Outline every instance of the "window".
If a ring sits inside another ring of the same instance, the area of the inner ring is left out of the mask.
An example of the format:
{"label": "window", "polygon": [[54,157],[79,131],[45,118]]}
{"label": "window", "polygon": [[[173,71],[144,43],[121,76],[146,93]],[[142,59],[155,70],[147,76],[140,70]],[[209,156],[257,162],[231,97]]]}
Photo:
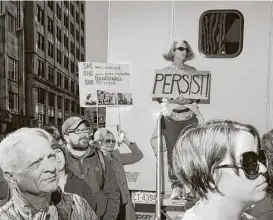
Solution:
{"label": "window", "polygon": [[70,12],[73,17],[74,17],[74,4],[73,6],[72,2],[70,2]]}
{"label": "window", "polygon": [[18,111],[18,94],[12,92],[8,92],[9,96],[9,110],[13,110]]}
{"label": "window", "polygon": [[62,74],[63,73],[59,72],[57,74],[57,86],[58,86],[62,87]]}
{"label": "window", "polygon": [[69,99],[65,99],[65,111],[69,111],[70,107],[70,100]]}
{"label": "window", "polygon": [[49,57],[54,58],[54,49],[53,45],[49,40],[48,42],[48,56],[51,56]]}
{"label": "window", "polygon": [[16,19],[15,16],[12,15],[8,13],[7,16],[7,27],[10,32],[15,33],[15,29],[16,23],[15,25],[16,21],[15,23]]}
{"label": "window", "polygon": [[48,105],[52,107],[55,107],[55,93],[51,92],[49,92],[48,95]]}
{"label": "window", "polygon": [[74,113],[76,112],[76,102],[75,101],[71,101],[71,112]]}
{"label": "window", "polygon": [[76,70],[75,68],[76,76],[77,78],[78,76],[78,65],[76,65]]}
{"label": "window", "polygon": [[64,45],[67,50],[69,50],[68,47],[68,38],[64,33]]}
{"label": "window", "polygon": [[59,96],[57,98],[57,105],[58,109],[62,109],[63,107],[62,108],[63,101],[63,97]]}
{"label": "window", "polygon": [[85,37],[81,36],[81,45],[84,49],[84,38]]}
{"label": "window", "polygon": [[42,60],[38,59],[38,76],[45,77],[45,64]]}
{"label": "window", "polygon": [[79,31],[80,30],[76,29],[76,39],[79,43],[79,35],[80,37]]}
{"label": "window", "polygon": [[76,12],[76,21],[79,25],[79,14],[80,13]]}
{"label": "window", "polygon": [[62,21],[62,15],[61,8],[57,2],[56,4],[57,12],[57,16],[60,21]]}
{"label": "window", "polygon": [[54,68],[52,66],[48,66],[48,80],[53,83],[55,82],[54,77]]}
{"label": "window", "polygon": [[16,81],[17,81],[18,75],[17,77],[16,70],[16,63],[15,59],[13,59],[10,57],[8,57],[8,78],[13,80]]}
{"label": "window", "polygon": [[64,1],[64,4],[67,9],[68,9],[68,1]]}
{"label": "window", "polygon": [[53,29],[54,25],[53,27],[53,21],[49,16],[48,19],[48,32],[52,34],[53,36],[53,32],[54,28]]}
{"label": "window", "polygon": [[70,32],[74,37],[75,33],[75,28],[73,23],[71,21],[70,24]]}
{"label": "window", "polygon": [[80,53],[79,48],[76,48],[76,57],[79,61],[79,55]]}
{"label": "window", "polygon": [[67,56],[65,54],[64,57],[64,66],[68,71],[69,65],[69,61]]}
{"label": "window", "polygon": [[43,104],[45,104],[45,90],[41,88],[38,88],[38,103]]}
{"label": "window", "polygon": [[38,42],[37,40],[38,48],[43,51],[44,51],[44,37],[41,33],[37,32],[37,38]]}
{"label": "window", "polygon": [[64,25],[68,30],[69,26],[69,21],[68,16],[65,15],[65,12],[64,14]]}
{"label": "window", "polygon": [[75,93],[75,82],[73,81],[71,81],[71,92],[74,93]]}
{"label": "window", "polygon": [[84,62],[85,60],[84,54],[81,53],[81,62]]}
{"label": "window", "polygon": [[70,45],[70,51],[74,56],[75,54],[75,46],[73,42],[71,40]]}
{"label": "window", "polygon": [[38,4],[37,7],[37,18],[38,22],[42,25],[44,25],[44,11]]}
{"label": "window", "polygon": [[84,4],[85,3],[81,2],[81,11],[84,15]]}
{"label": "window", "polygon": [[76,95],[79,95],[79,86],[80,85],[76,84]]}
{"label": "window", "polygon": [[81,28],[84,32],[84,22],[81,18]]}
{"label": "window", "polygon": [[60,50],[58,48],[57,51],[57,62],[60,64],[62,64],[62,55]]}
{"label": "window", "polygon": [[60,28],[58,26],[57,29],[57,39],[61,44],[62,42],[62,32]]}
{"label": "window", "polygon": [[64,77],[64,89],[68,90],[69,88],[69,81],[67,77]]}
{"label": "window", "polygon": [[53,12],[53,7],[54,1],[48,1],[48,6]]}
{"label": "window", "polygon": [[74,73],[75,69],[75,65],[73,61],[70,61],[70,69],[71,73]]}
{"label": "window", "polygon": [[237,56],[241,53],[243,46],[243,28],[244,20],[243,16],[239,11],[235,10],[208,10],[203,13],[200,18],[199,27],[199,51],[205,56],[209,58],[233,58]]}

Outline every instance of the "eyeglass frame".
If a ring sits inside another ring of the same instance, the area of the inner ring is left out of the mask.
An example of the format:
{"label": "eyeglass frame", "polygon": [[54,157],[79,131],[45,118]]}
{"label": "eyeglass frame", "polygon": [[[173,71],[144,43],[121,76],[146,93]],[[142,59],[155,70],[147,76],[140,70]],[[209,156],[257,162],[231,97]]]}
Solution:
{"label": "eyeglass frame", "polygon": [[[79,128],[72,129],[67,131],[67,134],[72,133],[76,134],[89,133],[91,131],[91,127],[87,127],[83,129],[77,129]],[[80,133],[77,132],[77,133],[74,131],[79,130],[80,130]],[[84,132],[84,130],[85,130],[87,129],[89,130]]]}

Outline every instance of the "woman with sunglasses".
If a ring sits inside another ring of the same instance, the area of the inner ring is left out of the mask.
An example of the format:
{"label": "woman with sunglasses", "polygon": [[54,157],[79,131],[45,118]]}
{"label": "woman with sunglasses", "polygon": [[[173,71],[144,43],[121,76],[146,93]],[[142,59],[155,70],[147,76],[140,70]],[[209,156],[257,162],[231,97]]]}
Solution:
{"label": "woman with sunglasses", "polygon": [[258,133],[254,127],[236,122],[230,121],[210,121],[201,126],[190,129],[179,138],[173,152],[173,164],[176,174],[180,181],[187,185],[199,200],[191,209],[187,210],[181,220],[249,220],[255,218],[245,213],[245,210],[250,206],[262,200],[266,197],[268,183],[267,172],[267,161],[265,155],[260,146],[260,141]]}
{"label": "woman with sunglasses", "polygon": [[115,173],[120,190],[121,194],[120,210],[118,215],[117,220],[136,220],[136,216],[134,210],[131,199],[127,182],[125,171],[123,166],[126,165],[133,164],[139,161],[143,158],[143,154],[141,150],[137,147],[136,143],[130,142],[126,137],[124,132],[120,131],[119,134],[120,140],[121,142],[126,144],[131,151],[131,153],[120,153],[119,150],[115,149],[116,141],[112,132],[105,128],[101,128],[96,131],[94,135],[94,140],[95,142],[104,154],[109,160],[112,168]]}

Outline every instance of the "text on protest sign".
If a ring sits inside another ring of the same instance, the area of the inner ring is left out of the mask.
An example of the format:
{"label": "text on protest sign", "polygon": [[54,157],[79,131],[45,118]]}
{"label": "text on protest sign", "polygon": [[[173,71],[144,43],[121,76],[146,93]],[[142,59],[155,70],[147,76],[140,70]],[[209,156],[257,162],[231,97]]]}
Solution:
{"label": "text on protest sign", "polygon": [[130,65],[128,64],[97,63],[93,62],[79,62],[79,79],[80,101],[80,106],[83,107],[98,106],[102,107],[107,106],[128,105],[132,105],[132,98],[130,76]]}
{"label": "text on protest sign", "polygon": [[211,75],[209,71],[181,70],[166,70],[160,69],[162,70],[156,70],[155,75],[152,94],[152,97],[157,98],[177,98],[181,93],[184,98],[190,99],[194,99],[209,100],[210,90]]}

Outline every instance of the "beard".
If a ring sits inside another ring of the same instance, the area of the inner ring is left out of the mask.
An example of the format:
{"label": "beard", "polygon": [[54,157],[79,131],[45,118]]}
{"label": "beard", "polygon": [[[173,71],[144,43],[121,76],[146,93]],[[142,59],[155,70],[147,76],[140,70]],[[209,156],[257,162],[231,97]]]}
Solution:
{"label": "beard", "polygon": [[80,151],[85,151],[89,146],[89,140],[86,138],[80,138],[78,141],[78,143],[76,145],[71,142],[70,141],[71,148],[72,146],[72,149]]}

